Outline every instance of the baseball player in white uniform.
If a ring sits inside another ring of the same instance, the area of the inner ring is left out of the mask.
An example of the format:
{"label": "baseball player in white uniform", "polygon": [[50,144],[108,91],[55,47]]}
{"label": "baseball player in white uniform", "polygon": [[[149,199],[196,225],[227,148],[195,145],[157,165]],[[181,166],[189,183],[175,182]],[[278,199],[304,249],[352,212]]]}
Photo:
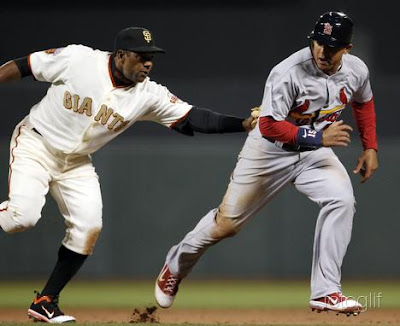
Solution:
{"label": "baseball player in white uniform", "polygon": [[34,226],[40,218],[46,195],[49,190],[56,201],[67,226],[66,234],[59,251],[57,263],[44,289],[37,294],[28,311],[28,315],[35,320],[56,323],[75,321],[75,317],[66,315],[58,307],[59,293],[80,268],[92,251],[102,227],[102,199],[99,182],[90,155],[116,137],[137,121],[153,121],[190,136],[195,132],[216,133],[248,131],[256,119],[252,116],[246,119],[218,114],[210,110],[195,107],[179,99],[165,87],[149,79],[154,54],[166,52],[156,46],[151,31],[140,27],[131,27],[122,30],[116,35],[114,52],[99,51],[82,45],[71,45],[61,48],[33,53],[26,57],[10,61],[0,67],[0,83],[32,75],[37,80],[51,83],[46,95],[31,108],[30,112],[16,127],[11,140],[9,174],[9,199],[0,204],[0,228],[6,232],[12,233],[26,230]]}
{"label": "baseball player in white uniform", "polygon": [[339,12],[328,12],[321,15],[309,37],[310,45],[289,56],[272,69],[266,82],[258,127],[250,132],[240,154],[228,188],[221,204],[206,214],[192,231],[187,234],[181,242],[170,249],[155,286],[155,299],[160,306],[166,308],[172,305],[180,283],[207,249],[221,240],[234,235],[264,206],[288,184],[292,184],[321,208],[316,224],[312,267],[310,308],[318,311],[329,310],[341,313],[357,315],[363,308],[357,301],[342,294],[341,285],[341,266],[351,236],[355,202],[351,181],[345,169],[331,148],[335,146],[347,146],[350,141],[351,127],[338,119],[347,104],[351,104],[364,149],[353,172],[361,174],[363,182],[369,179],[378,166],[375,110],[368,69],[364,62],[349,52],[352,47],[353,22],[346,14]]}

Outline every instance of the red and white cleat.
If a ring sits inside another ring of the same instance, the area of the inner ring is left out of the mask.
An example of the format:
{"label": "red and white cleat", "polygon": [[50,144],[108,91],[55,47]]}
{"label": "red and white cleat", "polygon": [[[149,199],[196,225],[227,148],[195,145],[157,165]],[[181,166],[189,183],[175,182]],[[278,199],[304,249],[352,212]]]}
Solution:
{"label": "red and white cleat", "polygon": [[172,275],[167,264],[165,264],[160,273],[156,281],[155,286],[155,299],[158,305],[163,308],[169,308],[173,303],[178,290],[181,279]]}
{"label": "red and white cleat", "polygon": [[347,316],[353,315],[357,315],[362,312],[363,306],[359,302],[351,298],[348,298],[338,291],[337,293],[333,293],[324,297],[310,300],[310,307],[312,311],[316,310],[317,312],[326,311],[333,311],[337,313],[342,313],[347,314]]}

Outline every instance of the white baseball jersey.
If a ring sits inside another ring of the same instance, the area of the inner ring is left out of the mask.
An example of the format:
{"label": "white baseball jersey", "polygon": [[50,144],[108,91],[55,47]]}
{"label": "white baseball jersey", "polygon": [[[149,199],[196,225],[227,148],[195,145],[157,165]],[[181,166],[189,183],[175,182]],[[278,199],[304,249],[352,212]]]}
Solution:
{"label": "white baseball jersey", "polygon": [[351,101],[362,103],[369,101],[373,96],[369,80],[369,70],[363,61],[354,55],[346,54],[342,56],[342,64],[338,72],[330,76],[321,71],[314,62],[310,48],[306,47],[293,54],[272,69],[266,82],[262,104],[262,111],[260,116],[270,116],[278,121],[287,120],[298,126],[314,129],[318,131],[337,120],[347,103]]}
{"label": "white baseball jersey", "polygon": [[192,106],[180,100],[164,87],[148,79],[131,87],[117,87],[111,71],[111,56],[109,52],[99,51],[80,45],[71,45],[64,48],[33,53],[28,57],[33,76],[38,80],[52,83],[47,92],[40,102],[33,106],[29,114],[15,128],[10,145],[9,199],[0,203],[0,227],[5,231],[10,233],[23,231],[34,226],[41,217],[41,210],[46,201],[46,194],[50,191],[57,203],[68,227],[62,244],[70,250],[85,255],[91,254],[102,227],[102,199],[99,181],[89,154],[94,152],[121,133],[136,121],[149,120],[162,124],[168,127],[188,113]]}
{"label": "white baseball jersey", "polygon": [[113,82],[110,67],[110,53],[79,45],[70,45],[64,48],[34,53],[29,56],[31,70],[36,79],[52,83],[45,97],[31,109],[29,116],[30,123],[45,139],[51,146],[67,154],[91,154],[120,134],[135,122],[146,120],[153,121],[169,127],[175,122],[188,113],[192,106],[171,94],[167,88],[152,81],[148,78],[142,83],[137,83],[135,87],[117,88]]}

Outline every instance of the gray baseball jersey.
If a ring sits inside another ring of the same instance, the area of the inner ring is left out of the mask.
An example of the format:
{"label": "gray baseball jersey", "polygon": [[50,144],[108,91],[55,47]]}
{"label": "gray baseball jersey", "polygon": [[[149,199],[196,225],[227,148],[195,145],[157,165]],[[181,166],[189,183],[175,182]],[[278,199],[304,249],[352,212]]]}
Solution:
{"label": "gray baseball jersey", "polygon": [[[311,285],[311,298],[318,298],[341,291],[341,264],[351,237],[355,201],[351,182],[346,170],[331,148],[323,147],[305,152],[284,150],[281,143],[268,140],[262,137],[260,130],[256,127],[249,135],[239,155],[237,164],[232,174],[228,188],[221,204],[203,217],[195,228],[185,236],[181,242],[170,249],[166,261],[172,274],[184,278],[206,250],[227,235],[220,236],[215,220],[216,216],[231,220],[238,230],[287,185],[292,184],[321,208],[316,224],[313,255]],[[318,69],[314,62],[309,48],[304,48],[284,60],[272,70],[267,80],[264,93],[261,116],[270,116],[279,121],[286,120],[298,126],[320,130],[338,119],[339,115],[350,101],[365,102],[372,98],[367,67],[361,60],[351,54],[344,54],[339,71],[329,77]],[[307,212],[293,212],[295,218],[299,218]]]}
{"label": "gray baseball jersey", "polygon": [[[345,54],[342,58],[342,64],[338,72],[329,76],[318,69],[313,60],[310,49],[306,47],[296,52],[273,68],[266,82],[260,116],[270,116],[277,121],[287,120],[296,125],[320,131],[330,124],[338,120],[342,112],[350,101],[361,103],[369,101],[373,96],[370,84],[368,68],[362,60],[352,54]],[[260,131],[257,127],[255,133]],[[281,145],[278,141],[276,145]]]}

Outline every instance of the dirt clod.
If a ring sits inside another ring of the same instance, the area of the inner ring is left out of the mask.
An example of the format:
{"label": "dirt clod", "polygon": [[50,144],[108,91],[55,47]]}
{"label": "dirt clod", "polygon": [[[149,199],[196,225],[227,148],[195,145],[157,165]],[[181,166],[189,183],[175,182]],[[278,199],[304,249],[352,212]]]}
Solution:
{"label": "dirt clod", "polygon": [[153,306],[149,306],[151,307],[146,307],[134,308],[130,318],[129,323],[159,323],[158,317],[156,315],[157,307]]}

